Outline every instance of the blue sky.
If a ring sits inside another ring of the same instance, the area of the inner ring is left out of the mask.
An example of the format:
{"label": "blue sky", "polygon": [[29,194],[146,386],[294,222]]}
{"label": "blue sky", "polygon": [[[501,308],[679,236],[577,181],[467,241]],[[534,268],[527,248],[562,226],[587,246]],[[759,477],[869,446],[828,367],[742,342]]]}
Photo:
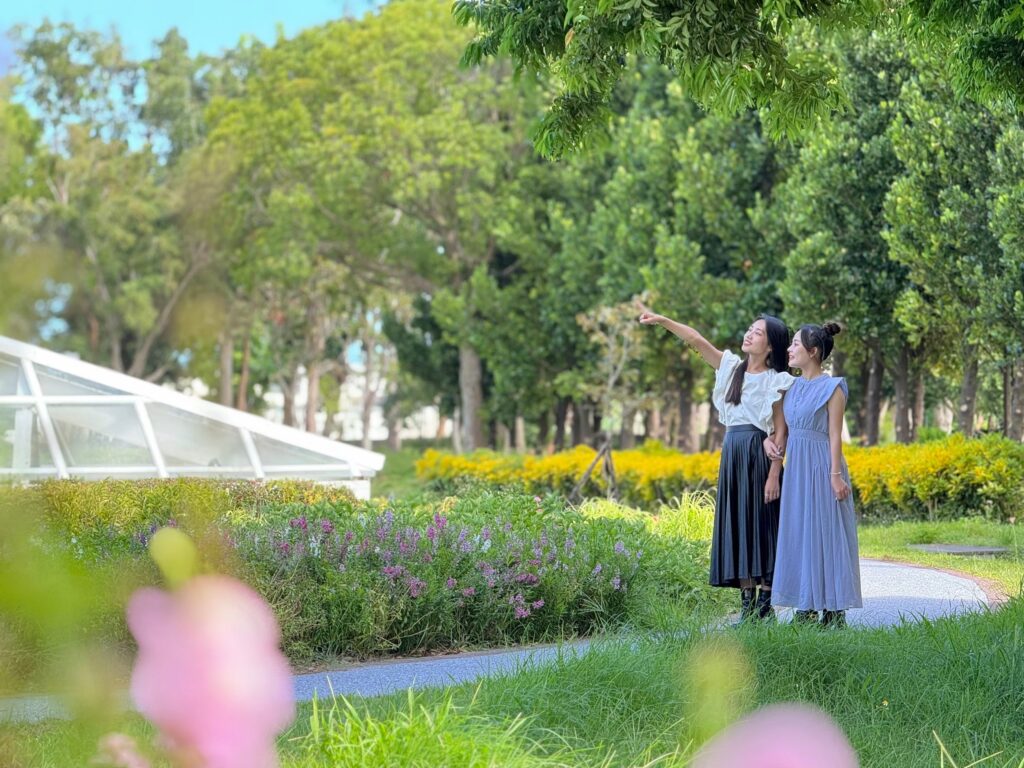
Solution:
{"label": "blue sky", "polygon": [[[47,17],[54,21],[69,21],[79,26],[103,30],[116,26],[131,57],[146,57],[152,52],[152,41],[162,36],[172,26],[177,26],[189,42],[191,50],[214,54],[233,45],[244,35],[252,35],[266,42],[274,41],[278,22],[290,38],[301,29],[348,15],[361,15],[373,0],[174,0],[159,2],[145,0],[0,0],[0,31],[18,24],[36,25]],[[0,75],[10,66],[12,53],[5,38],[0,44]]]}

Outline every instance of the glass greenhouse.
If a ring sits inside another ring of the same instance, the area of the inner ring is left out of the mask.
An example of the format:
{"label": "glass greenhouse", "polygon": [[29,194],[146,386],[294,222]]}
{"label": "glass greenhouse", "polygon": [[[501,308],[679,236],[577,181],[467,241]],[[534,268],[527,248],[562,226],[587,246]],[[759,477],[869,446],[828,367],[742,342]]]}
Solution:
{"label": "glass greenhouse", "polygon": [[0,479],[30,480],[37,478],[139,478],[192,476],[253,479],[310,479],[351,488],[361,499],[369,496],[371,479],[384,464],[384,456],[191,396],[64,355],[0,336]]}

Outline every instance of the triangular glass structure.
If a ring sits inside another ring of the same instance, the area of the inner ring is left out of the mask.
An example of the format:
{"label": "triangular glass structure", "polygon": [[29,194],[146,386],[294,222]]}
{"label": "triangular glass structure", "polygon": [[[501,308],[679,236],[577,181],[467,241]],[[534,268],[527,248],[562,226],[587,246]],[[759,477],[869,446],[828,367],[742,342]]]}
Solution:
{"label": "triangular glass structure", "polygon": [[264,479],[304,478],[350,487],[358,497],[369,497],[371,478],[383,467],[383,455],[279,424],[44,349],[0,336],[0,479],[28,480],[42,477],[127,478],[189,476]]}

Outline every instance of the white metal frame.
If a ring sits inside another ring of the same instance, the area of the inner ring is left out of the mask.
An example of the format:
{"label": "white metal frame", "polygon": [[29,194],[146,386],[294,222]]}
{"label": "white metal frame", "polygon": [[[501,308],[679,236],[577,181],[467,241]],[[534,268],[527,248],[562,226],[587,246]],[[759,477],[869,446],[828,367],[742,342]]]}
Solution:
{"label": "white metal frame", "polygon": [[[53,468],[0,468],[0,475],[56,475],[63,479],[71,476],[146,475],[165,477],[187,475],[207,475],[246,476],[260,479],[291,474],[323,476],[325,481],[350,481],[362,485],[384,466],[384,455],[272,422],[261,417],[197,398],[61,354],[0,336],[0,352],[19,360],[29,394],[0,395],[0,406],[32,406],[35,410],[54,464]],[[142,429],[146,447],[152,459],[151,466],[69,467],[49,410],[49,406],[66,405],[132,405]],[[162,453],[147,407],[151,403],[160,404],[234,428],[244,447],[250,466],[168,466]],[[35,368],[37,364],[115,390],[118,394],[76,395],[44,395]],[[324,464],[302,465],[267,465],[260,457],[254,439],[256,435],[335,460]]]}

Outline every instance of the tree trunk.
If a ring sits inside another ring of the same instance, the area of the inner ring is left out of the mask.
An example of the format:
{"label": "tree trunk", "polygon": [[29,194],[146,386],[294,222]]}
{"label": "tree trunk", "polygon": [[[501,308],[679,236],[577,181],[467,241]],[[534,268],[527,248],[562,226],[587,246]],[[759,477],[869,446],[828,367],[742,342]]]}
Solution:
{"label": "tree trunk", "polygon": [[571,402],[571,433],[572,447],[575,447],[583,443],[584,423],[585,419],[581,411],[582,406],[578,400],[574,399]]}
{"label": "tree trunk", "polygon": [[526,423],[523,415],[516,415],[514,422],[514,445],[516,453],[523,454],[527,452],[526,433]]}
{"label": "tree trunk", "polygon": [[511,448],[511,434],[506,424],[502,422],[498,422],[495,426],[495,435],[494,442],[496,450],[503,452],[509,452]]}
{"label": "tree trunk", "polygon": [[435,440],[439,441],[445,438],[445,431],[447,424],[447,416],[439,412],[437,429],[435,435]]}
{"label": "tree trunk", "polygon": [[845,351],[835,350],[831,357],[832,361],[832,375],[839,377],[845,377],[846,364],[847,360],[847,355]]}
{"label": "tree trunk", "polygon": [[294,377],[291,380],[282,386],[283,400],[283,421],[284,425],[293,427],[296,426],[295,397],[295,382]]}
{"label": "tree trunk", "polygon": [[925,411],[925,401],[926,391],[925,372],[923,367],[918,366],[915,372],[914,385],[914,399],[912,429],[911,440],[916,441],[924,425]]}
{"label": "tree trunk", "polygon": [[894,389],[894,413],[895,437],[897,442],[905,444],[912,441],[911,418],[912,403],[911,398],[911,365],[909,345],[904,343],[900,346],[893,375]]}
{"label": "tree trunk", "polygon": [[476,350],[467,343],[463,343],[459,349],[459,376],[463,447],[464,451],[471,452],[484,446],[483,425],[481,411],[483,399],[481,360]]}
{"label": "tree trunk", "polygon": [[724,441],[725,427],[717,417],[717,412],[712,403],[711,410],[711,417],[709,420],[709,426],[706,438],[706,443],[705,450],[710,451],[714,451],[719,449]]}
{"label": "tree trunk", "polygon": [[397,388],[393,387],[391,393],[390,404],[385,413],[385,423],[387,430],[387,444],[389,449],[393,451],[401,450],[402,446],[402,439],[401,435],[402,421],[400,417],[400,408],[394,396]]}
{"label": "tree trunk", "polygon": [[244,411],[248,411],[248,390],[251,367],[251,329],[247,329],[246,336],[243,348],[242,362],[235,406],[239,410]]}
{"label": "tree trunk", "polygon": [[880,346],[879,342],[875,341],[870,344],[867,383],[865,394],[865,416],[863,439],[865,445],[876,445],[879,441],[881,409],[882,405],[882,389],[884,368]]}
{"label": "tree trunk", "polygon": [[554,439],[554,449],[556,452],[564,450],[565,446],[566,424],[566,420],[568,416],[571,403],[571,399],[567,397],[561,397],[556,403],[554,417],[555,432]]}
{"label": "tree trunk", "polygon": [[538,420],[538,427],[537,450],[541,455],[545,455],[549,453],[549,441],[551,430],[551,417],[548,409],[544,409],[540,414]]}
{"label": "tree trunk", "polygon": [[233,375],[233,361],[234,349],[232,336],[229,330],[225,329],[221,335],[219,355],[219,380],[218,389],[219,403],[226,406],[231,406],[233,401],[232,383]]}
{"label": "tree trunk", "polygon": [[625,450],[634,448],[636,444],[635,434],[633,429],[637,410],[635,407],[623,408],[622,423],[620,432],[619,443],[620,449]]}
{"label": "tree trunk", "polygon": [[1017,441],[1024,439],[1024,362],[1017,361],[1013,363],[1008,363],[1004,371],[1004,399],[1005,403],[1004,432],[1008,438]]}
{"label": "tree trunk", "polygon": [[460,409],[456,406],[453,416],[452,442],[454,453],[463,453],[462,426],[462,418]]}
{"label": "tree trunk", "polygon": [[687,368],[680,382],[680,387],[678,395],[678,429],[676,437],[676,445],[683,453],[691,453],[696,451],[694,430],[693,373]]}
{"label": "tree trunk", "polygon": [[317,433],[317,416],[320,406],[320,379],[321,363],[317,361],[309,363],[307,367],[307,394],[305,410],[305,431],[312,433]]}
{"label": "tree trunk", "polygon": [[978,386],[978,361],[972,350],[968,348],[965,356],[963,380],[961,385],[958,412],[958,425],[961,432],[967,437],[972,437],[974,433],[975,409]]}
{"label": "tree trunk", "polygon": [[663,441],[663,429],[660,406],[656,405],[647,411],[645,421],[645,439]]}

